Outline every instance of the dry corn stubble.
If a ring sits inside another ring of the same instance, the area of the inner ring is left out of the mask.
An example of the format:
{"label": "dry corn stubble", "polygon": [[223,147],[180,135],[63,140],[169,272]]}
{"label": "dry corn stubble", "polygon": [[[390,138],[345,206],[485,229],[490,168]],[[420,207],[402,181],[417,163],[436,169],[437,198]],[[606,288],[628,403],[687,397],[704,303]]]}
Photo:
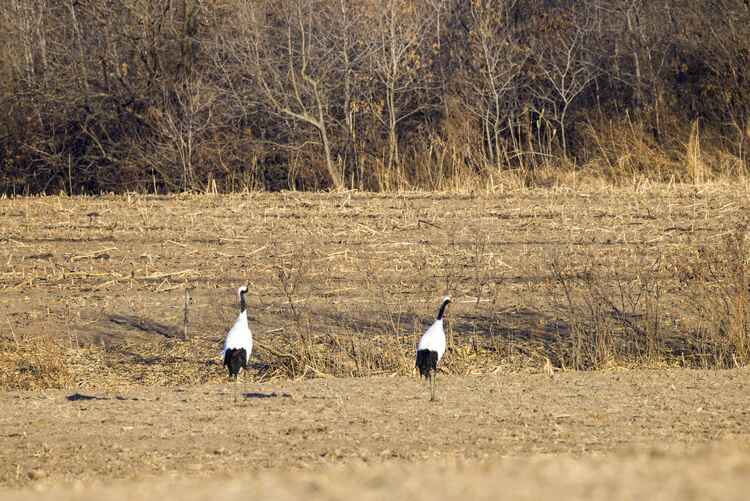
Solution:
{"label": "dry corn stubble", "polygon": [[[730,366],[746,364],[748,351],[744,268],[747,256],[739,228],[747,211],[745,186],[706,182],[700,188],[658,185],[624,188],[521,190],[503,196],[411,193],[390,195],[359,193],[150,196],[52,197],[1,199],[0,308],[9,328],[3,330],[3,388],[56,386],[113,387],[142,384],[179,385],[225,380],[218,356],[223,336],[236,314],[235,286],[249,282],[250,319],[256,342],[251,378],[411,374],[415,342],[434,316],[438,299],[447,292],[455,298],[448,317],[449,348],[442,369],[457,374],[503,370],[541,370],[548,360],[556,368],[585,369],[640,365]],[[190,339],[183,341],[185,288],[191,288]],[[32,370],[23,369],[35,357],[46,357]]]}

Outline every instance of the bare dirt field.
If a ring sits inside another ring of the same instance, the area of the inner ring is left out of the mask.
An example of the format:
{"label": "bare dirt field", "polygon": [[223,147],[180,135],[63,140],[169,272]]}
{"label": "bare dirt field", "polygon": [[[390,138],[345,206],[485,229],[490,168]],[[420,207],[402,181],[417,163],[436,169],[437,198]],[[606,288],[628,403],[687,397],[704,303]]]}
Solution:
{"label": "bare dirt field", "polygon": [[[447,499],[468,488],[488,496],[495,491],[553,494],[556,485],[587,483],[599,494],[610,482],[629,492],[639,492],[639,474],[648,471],[650,478],[663,474],[663,491],[680,487],[671,475],[683,480],[683,487],[715,485],[717,472],[743,487],[750,472],[750,444],[747,431],[750,413],[746,391],[750,378],[748,370],[707,371],[679,370],[568,372],[556,375],[443,377],[440,402],[429,403],[426,389],[410,377],[339,378],[243,384],[237,403],[230,385],[166,388],[148,387],[120,393],[73,393],[69,391],[13,392],[2,395],[0,480],[5,486],[22,485],[32,481],[55,498],[59,481],[133,479],[147,485],[157,478],[227,478],[269,470],[279,488],[285,475],[299,479],[286,489],[316,494],[305,482],[331,477],[346,480],[352,495],[360,489],[383,495],[389,492],[392,472],[398,489],[413,490],[408,477],[432,470],[429,464],[446,464],[455,482],[462,478],[460,463],[471,473],[464,481],[472,484],[472,477],[493,479],[492,487],[459,485],[441,492]],[[363,485],[332,468],[343,465],[378,466],[373,472],[359,471]],[[317,498],[340,498],[327,491],[339,482],[330,481]],[[225,491],[226,497],[236,497],[239,484]],[[703,470],[704,479],[687,477],[687,473]],[[542,486],[524,485],[516,476],[534,483],[546,481]],[[507,457],[532,457],[523,461],[507,461]],[[695,471],[684,467],[696,461]],[[507,486],[495,478],[512,480]],[[562,478],[550,474],[558,468]]]}
{"label": "bare dirt field", "polygon": [[[151,490],[199,499],[263,495],[282,498],[345,499],[357,496],[435,498],[425,485],[435,486],[442,497],[584,498],[629,498],[680,499],[740,496],[750,467],[747,347],[741,334],[747,327],[744,233],[750,203],[744,186],[639,190],[533,190],[493,196],[417,194],[256,194],[216,196],[66,198],[54,197],[0,200],[0,391],[0,486],[2,499],[105,497],[116,499]],[[411,376],[414,346],[445,292],[455,298],[448,315],[449,348],[438,383],[442,401],[430,405],[426,389]],[[238,390],[227,383],[218,356],[223,334],[236,315],[236,286],[249,282],[250,321],[257,343],[251,370]],[[191,290],[187,339],[182,339],[185,289]],[[724,371],[692,368],[737,366]]]}

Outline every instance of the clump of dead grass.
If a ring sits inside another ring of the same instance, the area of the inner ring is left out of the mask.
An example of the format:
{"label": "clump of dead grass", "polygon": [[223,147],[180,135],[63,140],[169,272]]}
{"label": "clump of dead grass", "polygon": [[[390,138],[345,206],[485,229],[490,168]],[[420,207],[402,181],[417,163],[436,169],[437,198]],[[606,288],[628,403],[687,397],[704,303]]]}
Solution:
{"label": "clump of dead grass", "polygon": [[69,348],[63,344],[49,336],[29,337],[21,337],[0,337],[0,389],[7,390],[34,390],[52,388],[70,388],[74,380],[69,361]]}
{"label": "clump of dead grass", "polygon": [[582,134],[584,141],[592,146],[591,159],[584,169],[598,172],[604,178],[616,184],[632,185],[632,180],[644,177],[654,180],[664,181],[683,177],[684,169],[678,156],[665,148],[643,124],[632,120],[626,116],[622,121],[600,120],[590,122],[583,127]]}
{"label": "clump of dead grass", "polygon": [[[258,352],[261,368],[261,377],[303,378],[308,377],[363,377],[379,375],[411,375],[414,371],[416,341],[422,331],[397,335],[387,333],[381,334],[349,333],[328,333],[299,336],[295,333],[275,338],[272,345],[260,344]],[[485,372],[498,368],[506,350],[499,349],[496,338],[453,335],[449,327],[449,346],[440,368],[446,373],[466,375]]]}
{"label": "clump of dead grass", "polygon": [[387,335],[368,335],[329,333],[314,334],[309,331],[303,334],[292,331],[282,336],[278,336],[270,343],[259,344],[259,356],[262,377],[284,377],[293,378],[316,377],[357,377],[387,374],[406,374],[412,365],[411,341],[404,338]]}

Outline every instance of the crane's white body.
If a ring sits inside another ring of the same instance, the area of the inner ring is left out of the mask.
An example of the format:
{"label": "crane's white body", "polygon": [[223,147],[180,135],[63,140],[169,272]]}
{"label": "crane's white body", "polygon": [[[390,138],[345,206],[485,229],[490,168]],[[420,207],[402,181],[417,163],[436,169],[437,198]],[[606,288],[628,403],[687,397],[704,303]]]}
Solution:
{"label": "crane's white body", "polygon": [[422,336],[418,344],[417,350],[427,350],[437,352],[438,361],[441,359],[446,349],[446,340],[443,325],[443,319],[439,319],[434,322]]}
{"label": "crane's white body", "polygon": [[253,344],[252,333],[249,327],[247,315],[247,310],[243,310],[239,315],[233,326],[226,335],[224,347],[221,353],[222,360],[223,359],[227,350],[234,349],[244,349],[246,356],[246,364],[251,354]]}

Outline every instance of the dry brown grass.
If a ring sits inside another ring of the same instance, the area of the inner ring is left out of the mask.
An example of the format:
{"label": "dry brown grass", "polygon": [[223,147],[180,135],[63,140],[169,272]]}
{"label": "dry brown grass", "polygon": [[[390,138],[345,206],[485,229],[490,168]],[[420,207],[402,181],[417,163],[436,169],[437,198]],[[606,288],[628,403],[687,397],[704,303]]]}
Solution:
{"label": "dry brown grass", "polygon": [[[584,141],[592,146],[583,165],[578,166],[579,182],[591,182],[591,178],[622,186],[636,186],[643,183],[690,183],[699,186],[705,183],[721,180],[725,182],[744,181],[748,167],[741,150],[735,151],[725,144],[726,138],[720,134],[702,129],[700,121],[696,120],[689,124],[671,123],[669,127],[673,131],[668,138],[657,137],[652,129],[627,117],[621,120],[593,121],[583,127],[582,134]],[[560,184],[569,186],[570,180],[564,174],[566,169],[554,169],[563,174],[557,178]]]}
{"label": "dry brown grass", "polygon": [[[2,226],[0,256],[0,311],[8,326],[2,333],[2,388],[111,387],[146,384],[178,385],[225,381],[218,355],[224,333],[236,314],[235,287],[250,282],[250,317],[257,344],[251,377],[262,379],[412,373],[414,344],[434,315],[438,299],[447,292],[455,298],[448,317],[449,347],[442,369],[454,374],[511,370],[540,370],[547,362],[564,369],[594,369],[627,365],[674,365],[720,367],[748,364],[746,277],[747,245],[739,232],[747,213],[747,187],[706,181],[701,187],[647,184],[619,189],[607,185],[576,191],[560,186],[544,190],[518,188],[504,195],[401,193],[387,196],[362,193],[144,196],[85,198],[49,197],[0,200]],[[188,340],[183,340],[185,288],[192,290]]]}
{"label": "dry brown grass", "polygon": [[750,361],[750,301],[748,287],[747,267],[750,257],[748,252],[745,227],[741,227],[724,236],[721,242],[708,246],[701,246],[678,267],[681,283],[689,293],[683,294],[686,313],[692,316],[690,349],[686,350],[697,366],[726,368],[747,365]]}
{"label": "dry brown grass", "polygon": [[563,368],[584,369],[598,369],[622,365],[639,366],[677,365],[700,368],[725,368],[748,365],[748,357],[748,290],[745,272],[747,253],[743,227],[724,236],[723,241],[708,248],[699,247],[665,257],[662,253],[651,259],[645,249],[633,246],[640,262],[635,270],[629,271],[589,263],[582,267],[553,261],[550,268],[549,293],[556,312],[558,336],[551,345],[552,358]]}
{"label": "dry brown grass", "polygon": [[74,381],[69,358],[70,348],[49,336],[44,335],[32,338],[25,336],[20,338],[14,337],[0,337],[0,388],[7,390],[33,390],[49,388],[63,388],[70,387]]}

